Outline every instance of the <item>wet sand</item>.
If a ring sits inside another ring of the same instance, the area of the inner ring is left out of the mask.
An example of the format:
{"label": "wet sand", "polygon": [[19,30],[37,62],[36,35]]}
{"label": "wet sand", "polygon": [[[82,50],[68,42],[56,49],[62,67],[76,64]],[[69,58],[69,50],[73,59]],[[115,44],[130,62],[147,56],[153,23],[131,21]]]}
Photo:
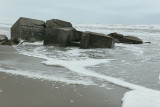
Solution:
{"label": "wet sand", "polygon": [[[19,76],[5,73],[4,72],[0,72],[0,107],[121,107],[121,100],[124,94],[124,93],[129,90],[118,86],[116,86],[108,83],[108,86],[113,88],[112,89],[108,89],[105,87],[92,86],[78,85],[77,84],[69,85],[65,83],[50,81],[31,78],[27,78],[23,76]],[[23,55],[19,54],[18,53],[13,47],[4,46],[0,46],[0,64],[4,66],[15,66],[22,69],[35,70],[41,69],[42,70],[48,69],[55,70],[67,70],[64,68],[51,66],[47,66],[40,63],[44,59],[40,59]]]}

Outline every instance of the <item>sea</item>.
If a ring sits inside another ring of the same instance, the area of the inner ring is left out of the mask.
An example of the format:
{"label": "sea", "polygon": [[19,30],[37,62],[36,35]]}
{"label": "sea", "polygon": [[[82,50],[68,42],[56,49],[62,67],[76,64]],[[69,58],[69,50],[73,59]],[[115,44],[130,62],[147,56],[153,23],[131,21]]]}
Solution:
{"label": "sea", "polygon": [[[11,71],[4,70],[0,70],[1,71],[18,75],[27,76],[31,78],[43,79],[50,81],[57,81],[62,82],[67,84],[71,84],[94,85],[100,87],[105,87],[107,82],[126,88],[133,90],[125,94],[123,100],[124,102],[123,107],[135,107],[135,105],[130,103],[131,99],[133,102],[140,98],[139,103],[135,102],[136,106],[137,107],[142,107],[142,101],[153,103],[156,105],[150,106],[145,105],[145,107],[159,107],[160,103],[160,42],[160,25],[133,25],[111,24],[72,24],[76,29],[82,31],[90,31],[100,33],[107,34],[115,32],[128,36],[135,36],[142,39],[145,42],[150,42],[152,43],[134,44],[128,44],[116,43],[114,49],[80,49],[77,47],[66,47],[66,48],[51,46],[43,46],[43,41],[34,43],[24,43],[13,47],[20,53],[28,56],[33,57],[44,59],[44,61],[40,62],[47,66],[59,66],[68,69],[68,71],[52,71],[48,70],[44,71],[37,70],[36,72],[31,70],[23,70],[23,74],[21,69],[17,67],[17,70]],[[0,23],[0,34],[6,34],[10,39],[10,28],[14,23]],[[137,93],[137,97],[135,96]]]}

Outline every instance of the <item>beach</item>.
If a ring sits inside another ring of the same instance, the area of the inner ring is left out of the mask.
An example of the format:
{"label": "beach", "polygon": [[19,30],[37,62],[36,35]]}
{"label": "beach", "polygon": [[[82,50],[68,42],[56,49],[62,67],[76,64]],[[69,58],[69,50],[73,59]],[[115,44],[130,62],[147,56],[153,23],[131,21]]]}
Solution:
{"label": "beach", "polygon": [[[115,32],[126,35],[132,35],[140,38],[145,42],[142,44],[130,44],[116,43],[114,49],[80,49],[77,47],[66,47],[66,48],[54,46],[43,46],[43,41],[32,43],[24,43],[12,46],[0,46],[0,107],[22,107],[20,106],[29,107],[45,107],[64,107],[79,107],[83,106],[86,107],[91,106],[95,107],[99,106],[104,107],[159,107],[160,103],[160,73],[159,69],[160,57],[160,34],[159,25],[119,25],[97,24],[75,24],[74,27],[81,31],[90,31],[107,34]],[[9,26],[2,24],[6,30],[0,29],[0,32],[10,33]]]}
{"label": "beach", "polygon": [[[0,72],[0,107],[45,107],[79,107],[90,107],[88,106],[96,107],[100,106],[101,107],[121,107],[121,99],[122,99],[125,92],[129,91],[129,89],[124,88],[107,83],[108,87],[112,87],[111,89],[104,87],[100,87],[92,85],[71,84],[67,84],[62,82],[43,80],[44,79],[31,78],[26,76],[18,75],[14,75],[10,73]],[[43,61],[43,59],[36,58],[23,55],[18,53],[13,47],[9,46],[0,46],[0,62],[1,68],[8,69],[12,69],[8,67],[10,66],[18,68],[24,68],[29,70],[48,69],[55,70],[67,70],[67,69],[60,67],[51,66],[47,66],[39,62]]]}

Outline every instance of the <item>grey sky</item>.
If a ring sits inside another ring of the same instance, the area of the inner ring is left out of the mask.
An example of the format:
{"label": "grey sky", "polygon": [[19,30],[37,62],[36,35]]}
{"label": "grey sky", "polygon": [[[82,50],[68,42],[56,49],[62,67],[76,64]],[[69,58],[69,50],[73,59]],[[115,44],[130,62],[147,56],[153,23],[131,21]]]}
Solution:
{"label": "grey sky", "polygon": [[72,22],[73,23],[94,23],[115,24],[160,24],[160,0],[0,0],[0,22],[8,21],[11,22],[15,22],[20,16],[38,19],[45,20],[56,18]]}

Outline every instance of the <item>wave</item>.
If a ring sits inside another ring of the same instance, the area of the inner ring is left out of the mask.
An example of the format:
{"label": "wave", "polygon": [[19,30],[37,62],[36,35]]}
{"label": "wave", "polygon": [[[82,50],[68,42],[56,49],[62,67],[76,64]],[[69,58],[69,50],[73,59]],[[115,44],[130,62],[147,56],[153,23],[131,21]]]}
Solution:
{"label": "wave", "polygon": [[[41,49],[39,46],[39,48],[34,50],[34,54],[26,53],[25,53],[26,55],[41,58],[43,58],[47,61],[40,62],[48,65],[61,66],[66,68],[72,72],[77,73],[81,75],[85,75],[87,77],[85,78],[90,77],[104,81],[123,87],[133,90],[134,91],[130,91],[125,94],[122,100],[122,107],[143,107],[141,106],[150,107],[158,107],[160,103],[160,91],[155,90],[147,88],[143,86],[138,85],[121,80],[121,79],[108,76],[96,72],[86,67],[90,66],[94,66],[103,63],[107,64],[116,59],[96,59],[85,57],[85,59],[83,58],[79,59],[75,58],[72,59],[72,58],[67,59],[63,58],[55,58],[57,57],[52,58],[48,56],[40,54],[38,54],[40,49],[41,50],[42,50],[42,46]],[[72,49],[68,51],[64,54],[68,53],[72,55],[70,56],[80,56],[80,51]],[[31,75],[31,76],[35,75],[36,77],[41,78],[47,78],[42,75],[32,74]],[[135,48],[134,51],[138,52],[141,51],[137,48]],[[86,82],[76,82],[77,83],[83,84]],[[73,82],[73,83],[76,81],[69,81],[65,80],[66,82]],[[58,77],[57,81],[60,81],[61,79],[59,79]],[[125,46],[120,44],[119,46]],[[86,51],[90,51],[92,50],[88,50]],[[49,76],[47,79],[50,78]],[[144,53],[140,52],[141,53],[143,54]],[[134,47],[133,45],[132,48]],[[29,74],[28,72],[27,75]],[[52,48],[54,48],[53,46]],[[22,75],[24,75],[23,73]],[[51,79],[53,79],[52,77]],[[143,102],[145,103],[142,103]]]}
{"label": "wave", "polygon": [[10,23],[0,23],[0,34],[5,34],[9,39],[10,37],[10,29],[12,24]]}
{"label": "wave", "polygon": [[[64,57],[57,57],[56,55],[52,55],[56,53],[55,52],[50,56],[46,56],[46,54],[42,54],[46,52],[43,52],[41,50],[42,50],[45,51],[43,47],[39,47],[31,51],[27,52],[26,50],[25,52],[20,50],[19,50],[21,53],[26,55],[45,59],[46,61],[41,62],[47,65],[61,66],[66,68],[72,72],[78,73],[78,74],[91,77],[97,78],[120,86],[131,89],[142,89],[142,87],[140,86],[129,83],[117,78],[106,76],[102,74],[95,72],[89,69],[86,68],[92,66],[93,66],[104,63],[107,64],[111,62],[109,61],[113,61],[116,59],[106,59],[108,58],[102,59],[98,59],[90,58],[87,56],[84,57],[84,55],[82,58],[80,57],[79,56],[81,56],[80,51],[82,50],[78,49],[79,50],[74,49],[73,48],[71,52],[70,50],[65,52],[61,55],[59,55]],[[92,49],[90,50],[91,52],[92,50]],[[90,51],[89,50],[85,50],[88,51]],[[40,50],[41,54],[38,53],[40,53]],[[78,58],[77,56],[76,55],[78,55]],[[73,57],[75,56],[76,56],[77,57]],[[54,48],[53,46],[52,48]],[[83,51],[85,51],[84,49]],[[61,51],[60,53],[62,53]],[[68,55],[70,56],[67,56]]]}
{"label": "wave", "polygon": [[150,39],[147,39],[146,36],[148,37],[152,37],[159,36],[160,32],[160,25],[115,25],[99,24],[74,24],[74,27],[79,30],[82,31],[89,31],[101,33],[106,34],[106,35],[114,32],[125,35],[135,36],[140,38],[144,41],[150,41]]}
{"label": "wave", "polygon": [[[73,28],[74,27],[79,30],[84,31],[91,31],[101,33],[107,34],[115,32],[126,35],[130,35],[140,37],[144,35],[144,36],[148,35],[152,36],[157,35],[159,35],[160,31],[160,25],[131,25],[115,24],[110,25],[112,24],[73,24]],[[13,24],[14,23],[0,23],[0,33],[2,34],[6,34],[10,39],[10,29]]]}
{"label": "wave", "polygon": [[0,72],[8,73],[9,74],[23,76],[28,78],[37,79],[45,80],[49,81],[60,82],[68,84],[75,84],[90,85],[94,85],[91,81],[87,80],[88,81],[75,79],[74,80],[70,79],[68,79],[63,76],[49,75],[41,72],[31,71],[24,70],[13,68],[15,69],[8,67],[10,68],[6,67],[8,68],[6,69],[0,66]]}
{"label": "wave", "polygon": [[[160,31],[160,25],[117,25],[95,24],[74,24],[74,27],[80,30],[85,31],[87,30],[106,34],[114,32],[120,33],[126,35],[130,35],[137,36],[141,38],[146,41],[154,42],[150,45],[143,44],[143,46],[139,45],[116,44],[116,48],[114,51],[109,49],[92,49],[86,50],[75,48],[62,48],[51,46],[42,46],[42,43],[30,44],[25,43],[24,45],[16,46],[14,47],[21,53],[30,56],[40,58],[46,61],[40,62],[48,66],[52,65],[53,66],[60,66],[64,67],[73,73],[71,73],[70,77],[74,74],[77,74],[77,79],[73,78],[68,78],[66,77],[59,78],[59,76],[54,75],[48,75],[44,73],[27,71],[22,72],[21,70],[17,69],[6,70],[1,68],[0,71],[14,74],[24,76],[31,78],[35,78],[47,80],[58,81],[65,82],[70,84],[75,83],[73,84],[94,85],[98,85],[92,80],[104,81],[123,87],[133,90],[125,94],[123,100],[122,98],[123,103],[122,107],[140,107],[145,104],[145,107],[157,107],[160,101],[155,99],[160,99],[160,92],[155,90],[150,89],[143,86],[134,84],[126,81],[119,78],[108,76],[106,74],[102,74],[100,70],[95,71],[91,68],[102,64],[109,65],[118,60],[118,63],[124,63],[127,59],[128,63],[132,62],[126,58],[136,59],[135,66],[136,67],[137,63],[141,62],[141,64],[154,59],[159,60],[159,50],[158,45],[159,47]],[[131,106],[131,101],[135,101]],[[141,102],[149,102],[150,104],[146,103]],[[145,54],[147,50],[147,55]],[[135,99],[139,99],[138,101]],[[131,69],[126,69],[129,70]]]}
{"label": "wave", "polygon": [[77,28],[93,29],[107,29],[105,30],[112,29],[121,29],[126,30],[124,29],[133,30],[160,30],[160,25],[130,25],[116,24],[111,24],[113,25],[107,24],[74,24],[73,26]]}

